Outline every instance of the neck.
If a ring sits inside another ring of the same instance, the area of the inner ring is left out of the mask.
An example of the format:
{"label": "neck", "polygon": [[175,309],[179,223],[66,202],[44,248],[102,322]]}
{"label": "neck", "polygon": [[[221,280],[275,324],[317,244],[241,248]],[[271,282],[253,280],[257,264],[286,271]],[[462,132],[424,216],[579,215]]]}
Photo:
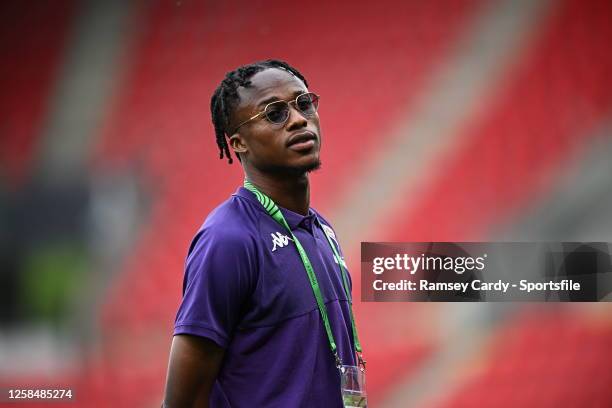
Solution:
{"label": "neck", "polygon": [[307,215],[309,208],[309,181],[307,173],[299,175],[289,175],[285,174],[279,175],[274,175],[266,174],[256,171],[246,171],[246,178],[260,191],[268,196],[279,206],[302,215]]}

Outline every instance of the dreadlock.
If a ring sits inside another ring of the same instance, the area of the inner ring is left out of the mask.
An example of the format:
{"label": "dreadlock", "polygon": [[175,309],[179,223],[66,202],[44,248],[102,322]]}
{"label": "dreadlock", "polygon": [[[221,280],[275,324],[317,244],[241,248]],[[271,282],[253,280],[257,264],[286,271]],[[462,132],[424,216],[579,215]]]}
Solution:
{"label": "dreadlock", "polygon": [[283,61],[277,60],[270,59],[241,66],[230,72],[226,73],[225,77],[215,91],[211,99],[211,110],[212,120],[215,131],[216,142],[220,152],[220,159],[226,156],[230,165],[233,161],[230,152],[226,137],[230,137],[228,128],[231,111],[237,106],[239,100],[239,96],[237,92],[238,86],[247,87],[251,85],[250,78],[255,74],[268,68],[277,68],[285,70],[289,72],[301,80],[308,87],[307,81],[299,71]]}

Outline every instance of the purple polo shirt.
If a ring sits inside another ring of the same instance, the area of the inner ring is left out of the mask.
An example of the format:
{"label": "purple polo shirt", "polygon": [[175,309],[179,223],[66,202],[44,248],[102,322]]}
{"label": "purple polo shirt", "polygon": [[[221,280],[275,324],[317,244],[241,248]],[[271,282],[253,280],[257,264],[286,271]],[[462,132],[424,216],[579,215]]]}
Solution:
{"label": "purple polo shirt", "polygon": [[[183,299],[176,316],[174,334],[188,334],[206,337],[225,349],[225,356],[210,399],[212,407],[342,407],[339,372],[336,367],[316,301],[305,270],[295,246],[284,229],[269,216],[251,192],[242,187],[226,201],[212,211],[195,237],[189,249],[183,285]],[[341,359],[345,365],[356,365],[348,302],[343,289],[341,272],[325,235],[325,230],[332,231],[327,221],[311,208],[306,217],[282,208],[284,217],[308,255],[318,280]]]}

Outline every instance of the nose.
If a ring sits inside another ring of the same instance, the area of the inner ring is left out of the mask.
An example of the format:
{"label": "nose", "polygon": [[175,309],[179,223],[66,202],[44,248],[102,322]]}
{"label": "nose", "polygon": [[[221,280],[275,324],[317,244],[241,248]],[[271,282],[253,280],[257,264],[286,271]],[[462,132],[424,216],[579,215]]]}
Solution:
{"label": "nose", "polygon": [[303,114],[292,104],[289,104],[290,108],[289,113],[289,117],[287,120],[286,129],[289,131],[302,128],[307,126],[307,120]]}

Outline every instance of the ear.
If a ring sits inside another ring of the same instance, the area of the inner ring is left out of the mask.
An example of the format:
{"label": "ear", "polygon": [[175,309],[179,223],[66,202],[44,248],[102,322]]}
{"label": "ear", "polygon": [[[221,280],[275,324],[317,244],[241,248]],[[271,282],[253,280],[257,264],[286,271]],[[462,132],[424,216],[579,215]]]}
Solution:
{"label": "ear", "polygon": [[229,146],[237,153],[244,153],[248,150],[245,142],[243,138],[240,134],[241,133],[234,133],[233,135],[229,137]]}

